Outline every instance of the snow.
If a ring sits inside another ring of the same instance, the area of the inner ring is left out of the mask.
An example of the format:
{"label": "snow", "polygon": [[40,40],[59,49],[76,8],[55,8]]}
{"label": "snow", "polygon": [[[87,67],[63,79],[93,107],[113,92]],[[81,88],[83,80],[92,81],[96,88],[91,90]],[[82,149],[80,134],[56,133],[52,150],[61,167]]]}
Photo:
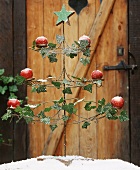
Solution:
{"label": "snow", "polygon": [[140,167],[137,166],[131,163],[118,159],[105,159],[107,160],[96,159],[94,160],[89,158],[85,158],[81,156],[65,156],[67,157],[59,156],[39,156],[41,157],[33,158],[29,159],[15,162],[8,163],[0,165],[0,170],[48,170],[87,170],[85,169],[90,170],[140,170]]}

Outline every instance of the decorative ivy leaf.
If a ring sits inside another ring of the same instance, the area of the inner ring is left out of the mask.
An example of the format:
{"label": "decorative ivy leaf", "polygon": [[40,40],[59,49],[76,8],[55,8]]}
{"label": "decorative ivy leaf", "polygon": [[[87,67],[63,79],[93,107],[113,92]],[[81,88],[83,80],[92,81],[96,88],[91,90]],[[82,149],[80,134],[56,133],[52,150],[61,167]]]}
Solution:
{"label": "decorative ivy leaf", "polygon": [[1,76],[1,80],[2,80],[4,84],[8,84],[14,81],[12,80],[15,79],[11,76],[7,77],[5,76]]}
{"label": "decorative ivy leaf", "polygon": [[49,60],[51,63],[56,62],[57,62],[56,53],[52,53],[48,55]]}
{"label": "decorative ivy leaf", "polygon": [[38,118],[45,118],[46,117],[44,113],[44,111],[40,111],[40,112],[41,113],[37,114]]}
{"label": "decorative ivy leaf", "polygon": [[9,99],[17,99],[17,95],[16,97],[15,93],[10,93],[8,100]]}
{"label": "decorative ivy leaf", "polygon": [[15,85],[11,85],[13,86],[9,86],[9,91],[12,92],[17,92],[18,90],[17,86]]}
{"label": "decorative ivy leaf", "polygon": [[84,49],[89,45],[89,42],[86,40],[80,40],[80,46],[83,50]]}
{"label": "decorative ivy leaf", "polygon": [[105,106],[105,99],[103,98],[100,100],[98,100],[98,104],[103,106],[104,104]]}
{"label": "decorative ivy leaf", "polygon": [[86,121],[87,122],[84,122],[83,126],[82,124],[82,128],[88,129],[87,128],[90,124],[90,123]]}
{"label": "decorative ivy leaf", "polygon": [[111,103],[107,103],[103,108],[103,111],[104,113],[107,112],[107,111],[112,109],[112,107]]}
{"label": "decorative ivy leaf", "polygon": [[11,110],[7,110],[7,112],[1,117],[3,121],[4,120],[8,120],[8,117],[9,119],[12,115],[11,116],[12,111]]}
{"label": "decorative ivy leaf", "polygon": [[80,62],[85,66],[90,63],[90,60],[87,58],[80,58]]}
{"label": "decorative ivy leaf", "polygon": [[50,125],[51,130],[53,131],[58,127],[55,123],[55,125]]}
{"label": "decorative ivy leaf", "polygon": [[89,85],[84,86],[84,90],[86,90],[90,92],[91,94],[92,92],[92,84],[87,84]]}
{"label": "decorative ivy leaf", "polygon": [[52,81],[52,84],[58,89],[60,89],[61,83],[60,82],[56,82]]}
{"label": "decorative ivy leaf", "polygon": [[3,96],[5,94],[8,89],[8,87],[6,86],[0,86],[0,92]]}
{"label": "decorative ivy leaf", "polygon": [[87,102],[89,103],[86,103],[85,108],[84,106],[85,110],[90,111],[91,109],[95,109],[97,107],[95,106],[91,106],[91,102]]}
{"label": "decorative ivy leaf", "polygon": [[68,103],[70,104],[66,104],[62,106],[62,109],[66,111],[70,114],[74,114],[73,113],[75,114],[77,110],[78,109],[74,108],[74,104],[72,103]]}
{"label": "decorative ivy leaf", "polygon": [[82,80],[82,79],[78,77],[72,76],[71,77],[75,79],[83,81]]}
{"label": "decorative ivy leaf", "polygon": [[63,82],[61,83],[65,84],[70,85],[70,81],[66,80],[68,79],[63,79]]}
{"label": "decorative ivy leaf", "polygon": [[33,121],[33,117],[24,117],[25,120],[27,124],[31,123]]}
{"label": "decorative ivy leaf", "polygon": [[109,120],[117,120],[118,118],[118,116],[112,115],[109,113],[107,113],[106,116]]}
{"label": "decorative ivy leaf", "polygon": [[103,114],[104,113],[102,107],[102,105],[98,105],[97,110],[96,108],[96,112],[101,113],[99,114]]}
{"label": "decorative ivy leaf", "polygon": [[56,35],[56,39],[58,44],[61,44],[65,39],[65,37],[61,35]]}
{"label": "decorative ivy leaf", "polygon": [[52,101],[56,104],[59,104],[64,102],[64,98],[62,97],[58,100],[54,100]]}
{"label": "decorative ivy leaf", "polygon": [[0,69],[0,76],[4,74],[5,70],[4,69]]}
{"label": "decorative ivy leaf", "polygon": [[32,88],[31,92],[37,92],[36,89],[36,87],[32,86]]}
{"label": "decorative ivy leaf", "polygon": [[86,49],[83,53],[84,56],[89,57],[90,57],[90,50],[91,49],[87,48]]}
{"label": "decorative ivy leaf", "polygon": [[50,117],[44,117],[46,118],[41,118],[40,121],[45,124],[50,124]]}
{"label": "decorative ivy leaf", "polygon": [[46,85],[40,85],[38,86],[40,87],[36,88],[36,92],[39,93],[43,92],[47,92]]}
{"label": "decorative ivy leaf", "polygon": [[69,94],[72,94],[71,88],[69,87],[68,87],[63,90],[63,94],[67,94],[65,93]]}
{"label": "decorative ivy leaf", "polygon": [[18,75],[14,78],[14,82],[18,85],[22,85],[26,79],[23,77]]}
{"label": "decorative ivy leaf", "polygon": [[65,121],[69,120],[69,116],[63,115],[62,117],[63,121],[67,122]]}
{"label": "decorative ivy leaf", "polygon": [[57,103],[56,103],[52,106],[50,107],[53,109],[58,110],[58,111],[62,109],[62,107]]}
{"label": "decorative ivy leaf", "polygon": [[45,108],[44,111],[44,112],[48,112],[53,108],[51,107],[47,107],[49,108]]}
{"label": "decorative ivy leaf", "polygon": [[32,50],[35,50],[36,44],[35,39],[32,43]]}
{"label": "decorative ivy leaf", "polygon": [[83,87],[85,85],[81,82],[76,82],[76,85],[79,86]]}
{"label": "decorative ivy leaf", "polygon": [[39,51],[42,57],[42,58],[46,58],[45,57],[50,55],[50,50],[52,49],[48,48],[44,48],[42,47],[40,51]]}
{"label": "decorative ivy leaf", "polygon": [[78,44],[78,47],[80,47],[80,43],[76,41],[74,41],[77,46]]}
{"label": "decorative ivy leaf", "polygon": [[34,113],[30,107],[28,106],[23,107],[23,108],[19,106],[14,110],[14,111],[21,114],[20,115],[20,116],[25,117],[29,116],[30,117],[34,117]]}
{"label": "decorative ivy leaf", "polygon": [[77,53],[71,53],[69,54],[70,58],[75,58],[73,57],[77,56]]}
{"label": "decorative ivy leaf", "polygon": [[52,49],[56,48],[56,44],[50,43],[47,45]]}
{"label": "decorative ivy leaf", "polygon": [[129,120],[129,118],[126,111],[124,110],[122,111],[121,112],[119,118],[120,122],[127,121]]}

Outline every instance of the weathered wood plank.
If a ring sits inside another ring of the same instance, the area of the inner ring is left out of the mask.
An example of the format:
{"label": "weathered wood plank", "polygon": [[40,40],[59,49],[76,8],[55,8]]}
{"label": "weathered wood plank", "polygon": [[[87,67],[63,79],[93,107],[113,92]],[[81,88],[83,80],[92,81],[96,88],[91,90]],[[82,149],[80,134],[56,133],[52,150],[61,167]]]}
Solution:
{"label": "weathered wood plank", "polygon": [[[102,70],[103,66],[108,64],[109,65],[116,65],[121,60],[126,60],[127,62],[127,52],[128,48],[127,41],[127,33],[126,29],[127,25],[127,6],[126,2],[122,0],[117,0],[119,1],[116,1],[113,9],[103,34],[100,40],[100,47],[98,48],[97,55],[97,69],[98,69]],[[98,123],[98,157],[101,158],[118,158],[118,157],[124,160],[124,159],[128,161],[129,159],[129,133],[128,122],[126,123],[122,123],[122,124],[118,121],[111,121],[104,119],[105,120],[100,120]],[[97,90],[97,99],[101,99],[105,96],[106,102],[110,102],[111,98],[115,96],[116,95],[122,95],[126,101],[125,105],[125,107],[128,111],[127,99],[128,101],[127,94],[128,96],[127,85],[128,85],[127,78],[127,72],[123,71],[117,72],[119,71],[104,71],[104,76],[105,80],[103,84],[103,88]],[[125,52],[124,56],[117,56],[117,46],[123,46],[126,52]],[[111,37],[108,35],[113,35],[113,38],[109,38]],[[127,144],[122,142],[125,141],[127,142]]]}
{"label": "weathered wood plank", "polygon": [[[40,55],[39,53],[36,53],[30,49],[28,48],[32,46],[33,39],[34,40],[39,36],[43,35],[43,27],[44,7],[44,2],[43,0],[39,0],[33,1],[35,0],[29,0],[31,1],[26,1],[27,3],[27,47],[27,67],[31,68],[33,71],[34,76],[36,79],[43,78],[43,60]],[[43,124],[36,122],[35,124],[31,124],[27,127],[29,127],[29,157],[35,157],[41,155],[43,149],[44,143],[44,124]],[[43,94],[31,93],[31,87],[27,88],[27,94],[29,98],[29,101],[27,101],[31,104],[35,104],[43,102],[44,96]],[[35,114],[39,113],[40,110],[38,108],[35,113]]]}
{"label": "weathered wood plank", "polygon": [[[4,68],[5,70],[5,75],[13,75],[13,39],[12,16],[12,10],[13,6],[12,5],[12,1],[9,1],[1,0],[0,5],[0,47],[0,68]],[[0,131],[3,135],[3,139],[4,137],[7,144],[8,143],[8,139],[12,139],[10,140],[12,141],[10,145],[0,145],[0,163],[4,163],[9,162],[12,160],[13,156],[12,154],[13,150],[13,122],[9,123],[9,121],[2,121],[1,118],[0,119]],[[0,117],[5,113],[5,111],[7,107],[7,99],[8,95],[3,95],[5,96],[0,95],[0,109],[1,107]]]}
{"label": "weathered wood plank", "polygon": [[[80,145],[80,155],[87,157],[96,158],[97,156],[97,141],[96,136],[97,136],[96,132],[97,128],[97,124],[95,122],[91,122],[91,124],[87,129],[83,129],[82,127],[82,123],[81,123],[79,128],[80,132],[80,137],[79,141]],[[96,12],[99,8],[97,5],[98,1],[89,0],[88,2],[88,6],[82,10],[79,16],[79,37],[85,34],[85,35],[89,35],[89,33],[93,25],[97,14]],[[93,86],[93,93],[90,93],[81,89],[79,93],[79,98],[85,98],[86,101],[92,101],[96,102],[96,86]],[[79,103],[78,107],[79,111],[81,117],[87,117],[87,118],[92,116],[96,113],[93,111],[87,111],[84,109],[85,103],[86,102],[81,102],[83,103]],[[96,69],[96,60],[95,55],[94,53],[94,58],[88,67],[89,67],[86,76],[87,79],[91,79],[91,72]],[[91,49],[95,48],[94,47],[92,43],[91,44]],[[90,38],[93,40],[93,39],[91,36]],[[87,24],[85,24],[86,21]],[[83,22],[84,20],[85,22]],[[80,120],[82,120],[81,118]],[[100,7],[100,4],[99,5]]]}
{"label": "weathered wood plank", "polygon": [[[24,0],[22,1],[14,0],[13,7],[14,26],[13,30],[14,34],[14,60],[13,58],[14,64],[14,74],[15,76],[20,73],[21,70],[25,68],[27,64],[26,63],[26,1]],[[27,134],[27,125],[25,121],[23,120],[19,121],[19,123],[16,123],[16,119],[15,117],[14,128],[14,138],[13,155],[13,159],[14,161],[26,159],[27,157]],[[27,95],[26,92],[26,86],[21,86],[20,88],[19,86],[19,91],[17,95],[18,95],[19,99],[24,100]]]}
{"label": "weathered wood plank", "polygon": [[[62,29],[62,25],[60,25],[56,26],[57,17],[54,13],[54,11],[60,11],[60,10],[62,6],[61,0],[57,0],[55,3],[51,1],[44,1],[44,18],[45,18],[43,22],[44,32],[44,36],[46,36],[47,37],[49,42],[56,43],[56,35],[61,35]],[[43,77],[46,78],[49,76],[55,77],[58,78],[61,74],[62,69],[62,65],[61,54],[59,55],[57,55],[58,61],[55,63],[50,63],[47,56],[44,60],[43,58],[43,70],[44,74]],[[46,94],[44,94],[44,100],[46,101],[50,101],[50,103],[48,103],[44,106],[49,107],[51,104],[52,106],[52,100],[59,100],[61,95],[61,90],[59,90],[55,88],[48,88]],[[45,149],[46,145],[45,145],[51,131],[51,130],[47,124],[45,127],[44,137],[45,136],[44,144],[45,146],[43,150],[43,154],[45,154]],[[53,110],[45,115],[50,116],[51,116],[55,114],[55,111],[54,112]]]}
{"label": "weathered wood plank", "polygon": [[[105,26],[109,15],[115,1],[116,0],[112,0],[108,1],[103,1],[100,8],[99,13],[97,15],[94,23],[89,34],[89,35],[91,38],[93,46],[93,51],[91,53],[91,58],[92,58],[98,44],[100,37]],[[59,126],[52,134],[47,144],[48,144],[47,147],[46,154],[54,154],[59,141],[63,131],[63,126]],[[78,63],[75,70],[73,74],[74,76],[83,77],[86,75],[88,68],[88,66],[83,68],[82,64],[79,61]],[[78,90],[74,90],[73,92],[73,96],[77,96],[78,94]]]}
{"label": "weathered wood plank", "polygon": [[[140,127],[140,113],[139,115],[140,101],[139,95],[140,89],[140,80],[139,82],[140,69],[138,68],[139,69],[135,70],[134,74],[130,74],[130,124],[131,122],[130,128],[130,132],[131,146],[130,144],[131,150],[131,162],[139,166],[140,166],[140,131],[139,133]],[[140,15],[140,1],[134,0],[133,1],[129,0],[129,41],[130,51],[134,56],[136,58],[130,57],[129,56],[129,60],[130,64],[134,64],[134,63],[136,59],[136,63],[138,66],[139,68],[140,62],[140,57],[139,59],[140,53],[139,47],[140,45],[140,19],[139,21]]]}

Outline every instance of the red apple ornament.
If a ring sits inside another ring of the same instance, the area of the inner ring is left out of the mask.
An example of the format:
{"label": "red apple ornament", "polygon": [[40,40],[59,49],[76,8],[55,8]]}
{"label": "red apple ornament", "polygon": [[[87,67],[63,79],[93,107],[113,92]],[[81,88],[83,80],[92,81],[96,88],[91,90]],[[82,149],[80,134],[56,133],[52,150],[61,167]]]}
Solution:
{"label": "red apple ornament", "polygon": [[26,79],[32,78],[33,77],[33,73],[32,69],[28,68],[24,68],[26,69],[21,70],[20,75],[21,76],[25,78]]}
{"label": "red apple ornament", "polygon": [[36,47],[40,47],[39,48],[43,47],[47,47],[48,43],[48,42],[47,38],[43,36],[38,36],[40,37],[36,38],[35,43],[36,41]]}
{"label": "red apple ornament", "polygon": [[124,105],[124,99],[120,96],[116,96],[112,98],[111,101],[112,106],[116,108],[121,109]]}
{"label": "red apple ornament", "polygon": [[94,79],[101,79],[103,77],[103,73],[99,70],[94,70],[91,74],[91,78]]}
{"label": "red apple ornament", "polygon": [[19,106],[20,106],[20,101],[17,99],[9,99],[7,103],[7,106],[10,108],[14,109]]}
{"label": "red apple ornament", "polygon": [[89,37],[89,36],[84,35],[79,38],[79,42],[82,40],[87,40],[89,44],[88,45],[87,47],[90,47],[91,41]]}

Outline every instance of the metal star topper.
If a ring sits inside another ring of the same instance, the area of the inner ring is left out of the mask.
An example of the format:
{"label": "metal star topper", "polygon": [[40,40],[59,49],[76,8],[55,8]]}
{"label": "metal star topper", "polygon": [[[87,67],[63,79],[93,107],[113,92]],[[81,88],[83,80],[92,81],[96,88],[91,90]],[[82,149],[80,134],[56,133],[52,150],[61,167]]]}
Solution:
{"label": "metal star topper", "polygon": [[58,21],[57,19],[56,25],[58,25],[62,22],[68,22],[69,21],[69,17],[74,14],[74,11],[67,11],[65,7],[65,5],[63,5],[61,11],[55,12],[53,13],[56,14],[58,17]]}

